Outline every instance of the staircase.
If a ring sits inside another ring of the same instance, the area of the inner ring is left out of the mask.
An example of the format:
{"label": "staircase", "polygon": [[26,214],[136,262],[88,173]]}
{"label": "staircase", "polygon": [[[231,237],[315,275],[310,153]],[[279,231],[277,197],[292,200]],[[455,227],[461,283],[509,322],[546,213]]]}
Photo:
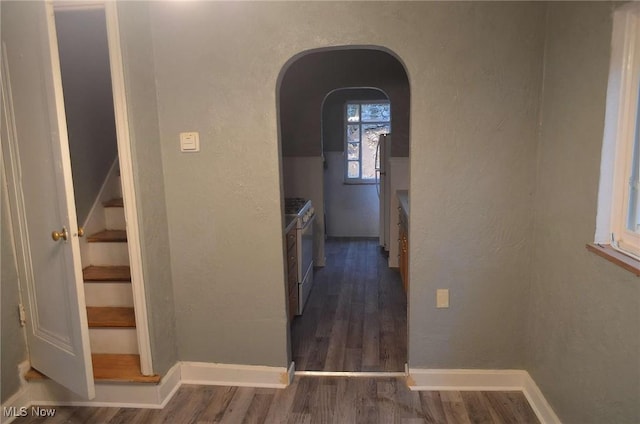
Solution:
{"label": "staircase", "polygon": [[[120,196],[101,203],[106,228],[86,236],[88,253],[84,257],[89,259],[90,265],[84,267],[83,272],[91,350],[94,366],[94,376],[96,380],[148,382],[159,382],[159,376],[143,376],[140,371],[135,317],[129,263],[129,258],[123,200]],[[97,210],[93,213],[101,213]]]}
{"label": "staircase", "polygon": [[[96,382],[116,382],[159,383],[160,376],[146,376],[141,373],[137,336],[126,229],[126,225],[119,173],[114,163],[85,226],[86,235],[80,241],[83,270],[84,286],[94,378]],[[47,378],[32,368],[24,377],[28,380],[38,380]]]}

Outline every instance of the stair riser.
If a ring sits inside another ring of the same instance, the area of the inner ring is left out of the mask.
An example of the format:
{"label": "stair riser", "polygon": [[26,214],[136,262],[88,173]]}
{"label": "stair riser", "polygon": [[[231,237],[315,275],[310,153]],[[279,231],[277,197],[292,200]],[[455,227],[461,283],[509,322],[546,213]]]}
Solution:
{"label": "stair riser", "polygon": [[106,224],[106,229],[113,230],[126,230],[126,223],[124,213],[124,209],[120,207],[108,207],[104,209]]}
{"label": "stair riser", "polygon": [[136,333],[136,328],[91,328],[89,331],[90,344],[91,348],[91,353],[107,353],[130,354],[139,354]]}
{"label": "stair riser", "polygon": [[130,283],[114,282],[93,282],[84,284],[86,304],[88,306],[104,306],[127,307],[133,307],[133,297]]}
{"label": "stair riser", "polygon": [[88,243],[89,255],[91,265],[101,266],[104,265],[110,265],[114,266],[119,265],[129,265],[128,243]]}

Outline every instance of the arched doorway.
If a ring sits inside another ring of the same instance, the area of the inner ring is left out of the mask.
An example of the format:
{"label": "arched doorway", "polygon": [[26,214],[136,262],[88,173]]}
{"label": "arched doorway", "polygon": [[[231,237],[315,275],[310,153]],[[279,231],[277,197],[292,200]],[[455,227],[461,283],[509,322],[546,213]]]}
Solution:
{"label": "arched doorway", "polygon": [[[406,295],[399,280],[396,243],[378,246],[378,204],[375,181],[360,181],[356,184],[339,176],[346,176],[347,159],[346,118],[343,113],[348,102],[361,104],[378,105],[387,102],[391,110],[390,124],[393,141],[390,148],[391,176],[396,178],[394,189],[408,189],[409,123],[409,84],[405,68],[395,55],[383,49],[344,47],[305,52],[290,60],[281,73],[278,86],[278,109],[281,151],[283,197],[310,199],[316,211],[314,229],[314,261],[313,288],[306,303],[301,290],[298,301],[304,303],[301,314],[291,319],[291,359],[296,362],[296,370],[342,372],[402,372],[407,359]],[[375,225],[363,231],[355,231],[356,223],[365,220],[339,197],[359,207]],[[376,201],[367,205],[352,201],[366,192],[370,203],[372,193]],[[385,201],[390,204],[396,199],[393,195]],[[384,225],[391,227],[396,220]]]}

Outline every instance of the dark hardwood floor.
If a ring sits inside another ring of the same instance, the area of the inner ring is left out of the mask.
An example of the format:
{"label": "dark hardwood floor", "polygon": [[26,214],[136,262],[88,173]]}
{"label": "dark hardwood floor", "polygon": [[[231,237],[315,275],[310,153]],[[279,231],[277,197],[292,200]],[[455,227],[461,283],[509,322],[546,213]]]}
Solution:
{"label": "dark hardwood floor", "polygon": [[296,370],[322,371],[403,372],[407,356],[406,298],[398,271],[388,268],[387,259],[381,252],[376,239],[335,239],[329,238],[325,244],[326,266],[315,270],[314,286],[302,315],[294,319],[292,326],[292,351]]}
{"label": "dark hardwood floor", "polygon": [[403,378],[298,377],[286,390],[239,387],[183,385],[163,410],[147,409],[92,407],[55,407],[55,416],[47,418],[31,416],[15,419],[17,424],[48,423],[139,424],[168,423],[172,424],[191,423],[227,423],[231,424],[250,423],[284,423],[389,424],[393,423],[404,424],[432,423],[453,424],[478,423],[539,423],[522,392],[413,392],[408,389]]}

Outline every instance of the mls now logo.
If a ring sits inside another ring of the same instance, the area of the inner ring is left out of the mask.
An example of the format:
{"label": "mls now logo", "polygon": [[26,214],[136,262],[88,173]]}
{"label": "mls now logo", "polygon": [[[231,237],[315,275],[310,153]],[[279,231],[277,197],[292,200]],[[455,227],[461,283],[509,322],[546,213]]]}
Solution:
{"label": "mls now logo", "polygon": [[53,408],[48,408],[32,407],[31,410],[31,414],[32,416],[41,417],[53,417],[57,411]]}
{"label": "mls now logo", "polygon": [[27,407],[3,407],[3,415],[6,417],[25,417],[28,415],[28,411]]}
{"label": "mls now logo", "polygon": [[[29,413],[29,409],[26,407],[3,407],[3,415],[6,417],[26,417]],[[53,408],[50,408],[32,407],[30,411],[32,416],[39,417],[53,417],[57,411]]]}

